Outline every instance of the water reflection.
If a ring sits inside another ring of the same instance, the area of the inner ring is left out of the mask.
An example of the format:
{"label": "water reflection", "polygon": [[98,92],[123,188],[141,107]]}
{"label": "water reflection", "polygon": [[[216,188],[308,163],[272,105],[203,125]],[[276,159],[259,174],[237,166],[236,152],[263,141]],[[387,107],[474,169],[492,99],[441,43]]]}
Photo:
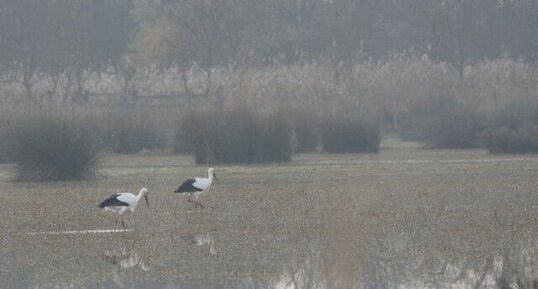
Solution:
{"label": "water reflection", "polygon": [[525,288],[538,288],[538,256],[535,252],[538,244],[535,238],[525,239],[519,240],[504,240],[500,242],[496,240],[486,246],[485,242],[480,248],[464,248],[462,243],[458,248],[443,251],[439,250],[434,251],[429,248],[421,249],[413,257],[413,249],[406,245],[398,247],[397,243],[404,244],[405,240],[391,241],[389,247],[370,255],[368,264],[361,264],[360,277],[370,286],[378,286],[386,288]]}
{"label": "water reflection", "polygon": [[122,247],[123,248],[109,250],[105,250],[103,254],[103,259],[109,263],[116,265],[120,268],[125,269],[136,267],[138,265],[143,271],[147,271],[151,268],[144,263],[139,254],[133,249],[129,249]]}
{"label": "water reflection", "polygon": [[[285,272],[280,276],[274,280],[269,288],[280,289],[288,289],[303,288],[314,289],[337,288],[399,288],[403,289],[426,288],[444,288],[448,289],[453,288],[469,289],[476,288],[538,288],[538,280],[535,273],[528,273],[535,270],[535,268],[527,267],[523,273],[519,272],[514,272],[508,273],[501,268],[512,265],[504,263],[501,257],[495,255],[493,263],[489,264],[488,260],[484,261],[484,268],[480,268],[477,263],[474,268],[465,268],[460,264],[445,263],[445,272],[430,272],[429,276],[423,272],[418,272],[414,275],[400,276],[393,275],[387,276],[388,269],[375,275],[370,276],[358,274],[359,279],[352,283],[353,280],[339,279],[328,280],[324,272],[310,272],[303,270],[292,272]],[[401,274],[397,269],[391,274]]]}
{"label": "water reflection", "polygon": [[[283,264],[282,271],[273,275],[262,277],[249,270],[245,275],[232,278],[216,274],[210,278],[200,278],[192,275],[186,278],[164,274],[158,271],[171,269],[158,266],[151,270],[135,250],[124,247],[103,251],[102,259],[118,268],[101,281],[74,280],[70,283],[59,281],[48,283],[32,282],[28,275],[22,278],[27,286],[22,286],[20,282],[12,283],[8,280],[0,281],[0,288],[132,288],[170,289],[175,288],[259,288],[282,289],[360,288],[516,288],[538,288],[536,242],[530,247],[526,247],[516,251],[511,251],[509,256],[504,256],[502,251],[471,263],[469,257],[461,256],[441,257],[434,263],[429,263],[430,271],[424,271],[412,260],[406,260],[413,266],[401,267],[400,259],[392,258],[384,258],[368,264],[355,259],[354,275],[332,275],[334,263],[328,263],[319,255],[319,251],[312,251],[306,259],[296,256],[287,264]],[[208,246],[212,239],[210,234],[202,234],[194,237],[196,243],[192,245]],[[138,270],[149,271],[156,275],[147,275],[141,278]],[[427,262],[424,257],[416,260],[421,263]],[[375,269],[370,275],[367,269]],[[340,260],[350,265],[347,260]],[[405,271],[411,268],[415,271]]]}
{"label": "water reflection", "polygon": [[201,234],[194,236],[193,240],[194,242],[197,246],[201,246],[208,245],[210,254],[212,255],[216,254],[214,239],[210,233],[203,233],[205,234]]}

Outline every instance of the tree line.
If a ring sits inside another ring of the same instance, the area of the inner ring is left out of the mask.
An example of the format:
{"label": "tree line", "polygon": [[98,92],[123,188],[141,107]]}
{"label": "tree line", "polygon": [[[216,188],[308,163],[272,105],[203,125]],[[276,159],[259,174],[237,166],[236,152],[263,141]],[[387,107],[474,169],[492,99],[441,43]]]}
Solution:
{"label": "tree line", "polygon": [[322,61],[339,68],[350,66],[353,61],[362,59],[382,60],[396,53],[406,53],[417,56],[427,54],[432,60],[447,63],[463,77],[465,67],[474,63],[503,57],[524,59],[529,62],[538,61],[538,1],[531,0],[247,0],[5,0],[0,0],[0,67],[3,72],[17,70],[26,95],[31,98],[33,80],[37,73],[44,73],[53,79],[61,74],[68,77],[78,93],[82,93],[85,71],[89,70],[99,72],[110,66],[121,66],[128,59],[138,65],[177,66],[185,70],[195,62],[205,70],[211,85],[211,67],[224,66],[235,68],[281,64],[299,64],[315,61]]}

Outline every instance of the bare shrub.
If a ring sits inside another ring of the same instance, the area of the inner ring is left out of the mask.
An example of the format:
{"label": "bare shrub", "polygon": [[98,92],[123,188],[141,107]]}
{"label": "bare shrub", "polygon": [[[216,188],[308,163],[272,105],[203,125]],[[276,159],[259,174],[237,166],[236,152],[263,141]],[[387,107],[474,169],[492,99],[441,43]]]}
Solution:
{"label": "bare shrub", "polygon": [[8,130],[9,126],[9,122],[7,118],[3,117],[0,121],[0,163],[8,162],[12,160],[12,154],[9,153],[9,142],[8,144],[9,136]]}
{"label": "bare shrub", "polygon": [[9,139],[10,149],[17,164],[16,181],[58,181],[83,179],[93,175],[98,159],[98,143],[94,134],[95,129],[87,116],[81,116],[79,112],[72,109],[42,108],[35,108],[20,113],[10,121]]}
{"label": "bare shrub", "polygon": [[205,112],[194,112],[184,118],[182,122],[182,131],[178,134],[188,141],[188,147],[194,152],[196,163],[249,163],[282,162],[291,160],[291,129],[287,119],[276,113],[265,115],[258,114],[242,109],[235,109],[230,111],[220,112],[209,111]]}
{"label": "bare shrub", "polygon": [[193,122],[195,117],[194,114],[189,114],[189,117],[183,117],[183,119],[176,122],[173,136],[172,137],[172,149],[175,154],[190,154],[195,152],[192,146],[193,141],[188,139],[188,135],[194,135],[188,131],[196,126]]}
{"label": "bare shrub", "polygon": [[5,141],[6,139],[3,135],[3,133],[0,133],[0,139],[2,139],[2,141],[0,143],[0,163],[8,162],[9,160],[9,154],[7,148],[7,142]]}
{"label": "bare shrub", "polygon": [[317,116],[314,112],[309,113],[306,111],[301,111],[295,113],[292,118],[292,122],[293,130],[295,138],[294,151],[297,152],[314,152],[317,148],[319,144],[319,121]]}
{"label": "bare shrub", "polygon": [[104,123],[102,123],[102,129],[104,146],[114,152],[122,154],[130,154],[139,152],[143,150],[151,150],[164,148],[166,143],[164,132],[159,129],[155,121],[150,117],[151,113],[140,111],[135,111],[127,109],[116,109],[108,113],[108,117],[104,117]]}
{"label": "bare shrub", "polygon": [[496,128],[491,128],[484,131],[481,135],[481,143],[492,153],[519,153],[538,152],[538,124],[527,124],[517,128],[510,128],[506,127]]}
{"label": "bare shrub", "polygon": [[203,132],[207,126],[205,118],[206,114],[199,112],[191,112],[184,115],[177,123],[176,132],[174,136],[173,145],[174,152],[177,153],[194,154],[198,163],[199,158],[202,164],[207,161],[204,157],[207,158],[207,154],[203,148],[197,148],[200,146],[205,146],[206,141]]}
{"label": "bare shrub", "polygon": [[325,118],[320,125],[321,139],[324,150],[331,153],[376,153],[379,151],[380,137],[380,125],[376,123],[357,116],[334,116]]}
{"label": "bare shrub", "polygon": [[480,135],[480,140],[482,145],[487,148],[490,153],[521,153],[538,152],[538,107],[520,104],[511,104],[496,110],[491,113],[488,123],[489,127]]}
{"label": "bare shrub", "polygon": [[426,138],[427,142],[432,146],[438,148],[470,148],[479,146],[479,136],[484,128],[484,120],[477,108],[472,105],[467,105],[459,103],[452,99],[446,99],[439,103],[434,111],[431,115],[430,124],[427,129]]}

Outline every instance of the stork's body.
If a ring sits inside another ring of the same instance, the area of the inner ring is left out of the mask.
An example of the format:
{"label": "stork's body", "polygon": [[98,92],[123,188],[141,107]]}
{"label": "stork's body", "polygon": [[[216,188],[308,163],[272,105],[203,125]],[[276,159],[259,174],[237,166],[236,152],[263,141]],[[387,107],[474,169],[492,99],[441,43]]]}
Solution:
{"label": "stork's body", "polygon": [[210,189],[214,177],[218,182],[218,179],[215,174],[213,168],[209,168],[208,173],[208,178],[193,178],[185,180],[183,183],[175,192],[178,193],[188,193],[189,197],[188,201],[196,204],[194,205],[199,207],[204,208],[202,204],[196,200],[199,198],[206,192]]}
{"label": "stork's body", "polygon": [[134,212],[140,199],[144,197],[147,205],[149,209],[148,192],[147,188],[142,188],[137,196],[131,193],[118,193],[114,194],[103,201],[98,205],[99,208],[103,208],[106,210],[114,211],[118,214],[115,220],[115,226],[119,218],[121,218],[122,224],[125,229],[125,224],[123,218],[123,214],[128,211]]}

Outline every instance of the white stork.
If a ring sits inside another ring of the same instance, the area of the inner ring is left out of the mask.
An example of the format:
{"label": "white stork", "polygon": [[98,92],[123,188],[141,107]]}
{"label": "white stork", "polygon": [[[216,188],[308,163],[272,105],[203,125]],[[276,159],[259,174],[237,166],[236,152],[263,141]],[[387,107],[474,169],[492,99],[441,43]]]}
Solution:
{"label": "white stork", "polygon": [[118,214],[115,220],[115,226],[116,226],[118,219],[121,218],[122,224],[125,229],[125,224],[123,218],[123,214],[128,210],[134,212],[137,206],[139,200],[144,197],[147,205],[149,209],[148,193],[149,193],[148,189],[144,187],[139,192],[137,196],[131,193],[118,193],[114,194],[103,201],[98,205],[99,208],[103,208],[106,210],[110,210],[118,213]]}
{"label": "white stork", "polygon": [[175,191],[175,193],[188,193],[189,197],[188,201],[194,203],[195,203],[195,207],[199,206],[203,209],[204,208],[202,204],[196,201],[199,197],[203,195],[207,191],[208,191],[214,178],[219,181],[214,172],[214,168],[208,168],[208,178],[194,178],[188,179],[180,186]]}

